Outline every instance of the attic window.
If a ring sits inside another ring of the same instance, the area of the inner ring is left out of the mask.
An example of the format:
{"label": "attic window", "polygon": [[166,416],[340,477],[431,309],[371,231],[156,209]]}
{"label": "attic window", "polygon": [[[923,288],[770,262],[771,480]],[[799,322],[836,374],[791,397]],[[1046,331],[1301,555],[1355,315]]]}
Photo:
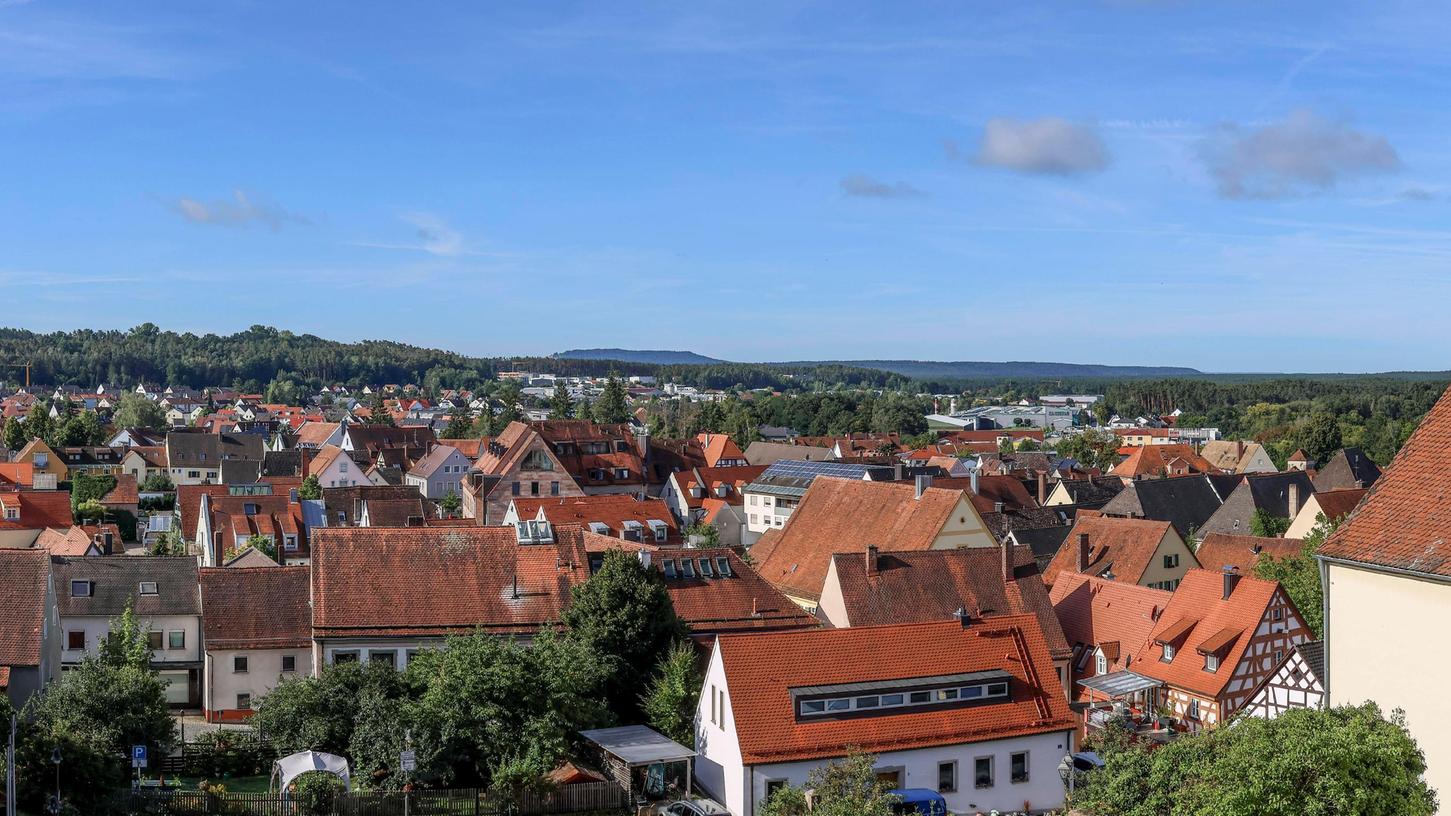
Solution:
{"label": "attic window", "polygon": [[695,571],[694,562],[690,559],[687,558],[680,561],[681,567],[681,578],[691,579],[695,578]]}
{"label": "attic window", "polygon": [[153,596],[158,594],[158,587],[157,582],[151,581],[143,581],[139,583],[138,591],[140,595],[151,595]]}
{"label": "attic window", "polygon": [[72,597],[91,597],[93,591],[92,582],[85,580],[72,580],[70,592]]}
{"label": "attic window", "polygon": [[715,560],[716,568],[718,575],[723,578],[731,577],[732,573],[729,563],[729,560],[725,557],[717,557]]}
{"label": "attic window", "polygon": [[666,580],[673,580],[677,577],[676,562],[670,558],[662,561],[663,567],[663,572]]}
{"label": "attic window", "polygon": [[714,578],[715,576],[711,560],[708,558],[701,558],[699,561],[699,567],[701,576],[705,578]]}

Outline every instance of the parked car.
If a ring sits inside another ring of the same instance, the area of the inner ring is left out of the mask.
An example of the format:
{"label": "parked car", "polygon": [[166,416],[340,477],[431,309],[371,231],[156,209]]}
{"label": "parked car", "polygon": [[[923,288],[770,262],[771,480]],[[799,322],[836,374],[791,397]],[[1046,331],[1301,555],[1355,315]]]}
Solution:
{"label": "parked car", "polygon": [[945,798],[935,791],[925,788],[892,789],[889,793],[899,797],[900,801],[892,805],[893,812],[897,814],[909,814],[913,816],[946,816],[947,810]]}

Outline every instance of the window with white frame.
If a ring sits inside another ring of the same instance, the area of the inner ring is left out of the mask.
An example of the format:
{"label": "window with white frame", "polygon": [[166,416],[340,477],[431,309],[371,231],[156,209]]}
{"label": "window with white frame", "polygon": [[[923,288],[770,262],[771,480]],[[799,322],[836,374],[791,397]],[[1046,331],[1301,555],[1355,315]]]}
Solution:
{"label": "window with white frame", "polygon": [[1175,654],[1175,648],[1173,644],[1169,643],[1164,643],[1162,646],[1162,662],[1172,662]]}
{"label": "window with white frame", "polygon": [[1096,652],[1095,673],[1098,675],[1104,675],[1108,673],[1108,661],[1106,656],[1102,651]]}

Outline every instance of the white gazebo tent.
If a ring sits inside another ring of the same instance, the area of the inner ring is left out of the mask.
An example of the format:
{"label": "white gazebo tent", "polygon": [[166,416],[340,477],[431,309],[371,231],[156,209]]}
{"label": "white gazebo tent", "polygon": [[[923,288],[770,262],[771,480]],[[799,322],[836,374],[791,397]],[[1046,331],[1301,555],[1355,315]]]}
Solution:
{"label": "white gazebo tent", "polygon": [[350,771],[347,759],[333,754],[307,750],[295,753],[274,762],[269,790],[278,790],[286,799],[288,786],[297,776],[314,771],[323,771],[338,776],[342,781],[346,790],[350,785]]}

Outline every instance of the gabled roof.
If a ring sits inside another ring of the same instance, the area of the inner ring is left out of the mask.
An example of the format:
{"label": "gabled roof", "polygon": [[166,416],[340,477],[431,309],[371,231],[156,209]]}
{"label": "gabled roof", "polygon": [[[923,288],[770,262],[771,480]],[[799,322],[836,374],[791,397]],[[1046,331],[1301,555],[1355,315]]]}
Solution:
{"label": "gabled roof", "polygon": [[862,481],[827,477],[815,479],[784,527],[774,536],[761,537],[751,549],[761,575],[793,597],[818,600],[833,552],[863,552],[869,543],[887,551],[928,550],[954,511],[972,512],[961,491],[927,488],[919,499],[912,484]]}
{"label": "gabled roof", "polygon": [[431,476],[452,456],[457,453],[462,456],[456,448],[440,444],[435,446],[424,456],[415,462],[408,472],[412,475],[426,478]]}
{"label": "gabled roof", "polygon": [[337,461],[339,457],[347,457],[347,452],[337,445],[323,445],[308,464],[307,469],[308,475],[322,474]]}
{"label": "gabled roof", "polygon": [[[818,627],[819,621],[787,598],[762,578],[729,548],[699,549],[672,548],[655,551],[651,564],[663,577],[677,615],[689,625],[692,636],[699,637],[742,631],[768,631]],[[685,577],[680,564],[685,558],[694,561],[693,577]],[[718,566],[723,561],[729,571],[723,576]],[[701,562],[709,562],[710,574],[706,574]],[[670,562],[671,576],[666,574],[666,562]]]}
{"label": "gabled roof", "polygon": [[[1080,650],[1111,643],[1117,645],[1118,655],[1108,654],[1110,672],[1124,667],[1120,660],[1125,656],[1132,658],[1148,640],[1173,594],[1167,591],[1065,571],[1051,589],[1050,600],[1069,646]],[[1075,677],[1096,675],[1091,663],[1085,663],[1081,673],[1075,665]],[[1074,693],[1078,697],[1080,690],[1075,682]]]}
{"label": "gabled roof", "polygon": [[1158,479],[1141,479],[1126,484],[1123,490],[1100,509],[1104,515],[1127,516],[1131,514],[1137,517],[1171,522],[1180,536],[1185,537],[1197,530],[1222,506],[1225,499],[1244,477],[1237,475],[1196,475]]}
{"label": "gabled roof", "polygon": [[[73,519],[69,494],[65,492],[20,490],[15,492],[0,492],[0,530],[24,530],[71,526]],[[5,519],[4,508],[19,507],[19,520]]]}
{"label": "gabled roof", "polygon": [[1337,519],[1347,515],[1352,512],[1369,490],[1369,488],[1351,488],[1347,489],[1317,491],[1314,497],[1321,513],[1331,520]]}
{"label": "gabled roof", "polygon": [[27,666],[39,666],[41,661],[41,641],[47,615],[47,592],[52,568],[49,554],[42,550],[0,549],[0,585],[5,588],[0,594],[0,667]]}
{"label": "gabled roof", "polygon": [[1447,390],[1422,420],[1419,426],[1352,514],[1320,549],[1319,556],[1451,578],[1451,505],[1446,500],[1445,455],[1451,448],[1451,389]]}
{"label": "gabled roof", "polygon": [[[642,525],[645,543],[681,543],[680,532],[668,505],[659,498],[638,499],[630,494],[603,494],[589,496],[517,497],[511,499],[520,520],[537,519],[541,510],[546,521],[556,525],[584,525],[587,529],[592,522],[607,525],[610,537],[619,537],[627,521]],[[649,525],[652,521],[665,524],[667,531],[665,542],[655,542]]]}
{"label": "gabled roof", "polygon": [[[329,526],[349,526],[359,523],[363,501],[369,502],[369,516],[375,515],[374,502],[390,503],[399,502],[421,507],[424,500],[418,488],[412,485],[373,485],[369,484],[345,487],[322,487],[322,496]],[[401,525],[377,525],[382,526],[405,526]],[[339,513],[343,514],[340,520]]]}
{"label": "gabled roof", "polygon": [[101,498],[101,503],[107,505],[133,505],[139,503],[138,486],[135,474],[115,474],[115,485],[111,491]]}
{"label": "gabled roof", "polygon": [[1174,460],[1180,460],[1190,473],[1211,473],[1218,472],[1215,467],[1196,452],[1191,445],[1179,443],[1172,444],[1136,446],[1125,460],[1116,465],[1111,471],[1112,475],[1124,477],[1156,477],[1170,474],[1177,469]]}
{"label": "gabled roof", "polygon": [[466,634],[477,629],[493,633],[527,635],[558,619],[570,600],[570,589],[589,579],[587,542],[601,538],[576,527],[553,528],[555,544],[520,544],[514,527],[434,527],[426,528],[326,528],[315,531],[311,552],[314,637],[421,637]]}
{"label": "gabled roof", "polygon": [[[970,743],[1072,729],[1075,722],[1053,668],[1037,619],[1028,614],[975,621],[965,628],[958,621],[720,636],[716,649],[728,682],[733,724],[745,765],[752,765],[845,756],[852,748],[874,753]],[[1007,700],[946,707],[903,708],[897,713],[841,718],[800,719],[794,710],[792,690],[846,684],[875,683],[1005,671],[1010,692]]]}
{"label": "gabled roof", "polygon": [[[192,556],[131,556],[119,555],[73,558],[56,556],[53,560],[60,614],[64,616],[94,616],[113,617],[122,613],[128,600],[133,600],[135,613],[144,616],[171,615],[200,615],[197,559]],[[73,597],[71,591],[71,581],[86,580],[93,582],[90,597]],[[156,594],[140,594],[139,585],[143,582],[156,582],[158,590]]]}
{"label": "gabled roof", "polygon": [[1124,482],[1118,478],[1106,477],[1090,477],[1082,479],[1067,479],[1059,481],[1071,499],[1077,506],[1097,509],[1108,503],[1124,489]]}
{"label": "gabled roof", "polygon": [[[34,544],[35,549],[45,550],[54,555],[81,557],[92,553],[94,546],[97,553],[101,549],[95,544],[91,534],[83,527],[73,526],[68,528],[49,528],[41,532]],[[115,539],[119,542],[119,536]]]}
{"label": "gabled roof", "polygon": [[1359,448],[1349,447],[1336,453],[1315,475],[1314,482],[1316,490],[1334,490],[1360,487],[1368,488],[1374,485],[1381,476],[1381,469]]}
{"label": "gabled roof", "polygon": [[1099,516],[1078,518],[1072,530],[1044,573],[1044,581],[1051,586],[1062,573],[1078,572],[1078,544],[1080,535],[1088,535],[1089,553],[1086,573],[1096,576],[1111,572],[1116,580],[1138,584],[1152,561],[1153,556],[1164,536],[1174,534],[1169,522],[1143,519],[1129,519]]}
{"label": "gabled roof", "polygon": [[750,442],[745,452],[744,456],[751,465],[769,465],[781,460],[803,460],[820,461],[828,459],[831,454],[830,448],[759,441]]}
{"label": "gabled roof", "polygon": [[485,449],[490,439],[489,437],[480,437],[478,438],[440,438],[437,442],[454,448],[471,461],[477,460]]}
{"label": "gabled roof", "polygon": [[1222,439],[1206,442],[1200,451],[1200,455],[1214,467],[1226,472],[1243,472],[1253,458],[1263,450],[1261,443]]}
{"label": "gabled roof", "polygon": [[[1256,474],[1245,474],[1241,483],[1225,499],[1224,503],[1200,528],[1201,535],[1216,532],[1242,535],[1250,532],[1255,513],[1261,510],[1276,518],[1292,518],[1316,491],[1306,471],[1293,470],[1280,473]],[[1298,505],[1292,505],[1292,494],[1297,494]]]}
{"label": "gabled roof", "polygon": [[[1210,698],[1217,698],[1224,690],[1237,668],[1247,646],[1279,589],[1279,583],[1247,576],[1239,577],[1228,600],[1223,598],[1224,577],[1220,572],[1203,569],[1190,569],[1172,596],[1147,644],[1141,647],[1134,661],[1134,671]],[[1170,663],[1162,662],[1160,640],[1176,641],[1179,652]],[[1207,672],[1202,654],[1211,652],[1219,654],[1220,662],[1217,671]]]}
{"label": "gabled roof", "polygon": [[1235,566],[1245,573],[1250,573],[1263,554],[1282,559],[1298,556],[1303,547],[1303,542],[1297,539],[1211,533],[1206,536],[1194,553],[1197,561],[1206,569],[1217,570],[1227,566]]}
{"label": "gabled roof", "polygon": [[309,568],[305,566],[277,567],[250,567],[203,568],[199,572],[201,603],[205,642],[208,650],[304,648],[310,646]]}
{"label": "gabled roof", "polygon": [[[692,509],[702,507],[705,500],[711,498],[735,505],[744,504],[743,489],[766,470],[766,466],[736,466],[731,467],[697,468],[675,472],[671,476],[677,487],[677,492],[686,506]],[[718,488],[723,485],[727,486],[727,496],[721,497],[716,495]],[[693,495],[692,490],[698,487],[705,493],[699,497]]]}
{"label": "gabled roof", "polygon": [[13,485],[23,488],[29,488],[33,485],[34,471],[32,463],[28,461],[20,462],[0,462],[0,485]]}
{"label": "gabled roof", "polygon": [[[981,513],[994,512],[996,503],[1003,503],[1004,509],[1013,510],[1038,507],[1038,503],[1030,493],[1021,479],[1010,475],[983,475],[978,477],[978,491],[974,493],[969,492],[969,496],[975,508]],[[971,483],[969,479],[954,479],[950,486],[958,489],[964,481]]]}
{"label": "gabled roof", "polygon": [[168,468],[168,460],[165,445],[155,446],[134,446],[128,449],[127,454],[134,453],[141,457],[148,467],[163,469]]}
{"label": "gabled roof", "polygon": [[297,429],[294,444],[312,447],[320,447],[328,441],[338,430],[341,423],[335,422],[306,422]]}
{"label": "gabled roof", "polygon": [[702,433],[696,436],[703,448],[706,465],[710,467],[718,467],[721,460],[744,460],[745,455],[732,439],[725,433]]}
{"label": "gabled roof", "polygon": [[425,449],[436,441],[436,436],[431,426],[398,426],[351,424],[346,426],[345,432],[353,449],[367,452],[370,457],[376,455],[379,450],[389,448],[412,448]]}
{"label": "gabled roof", "polygon": [[877,565],[875,573],[867,573],[867,553],[835,553],[832,558],[848,622],[853,626],[924,622],[949,619],[961,608],[975,617],[1031,614],[1038,618],[1050,654],[1056,659],[1067,658],[1069,649],[1030,551],[1023,547],[1012,548],[1011,577],[1005,579],[1003,547],[983,547],[933,551],[876,553]]}

